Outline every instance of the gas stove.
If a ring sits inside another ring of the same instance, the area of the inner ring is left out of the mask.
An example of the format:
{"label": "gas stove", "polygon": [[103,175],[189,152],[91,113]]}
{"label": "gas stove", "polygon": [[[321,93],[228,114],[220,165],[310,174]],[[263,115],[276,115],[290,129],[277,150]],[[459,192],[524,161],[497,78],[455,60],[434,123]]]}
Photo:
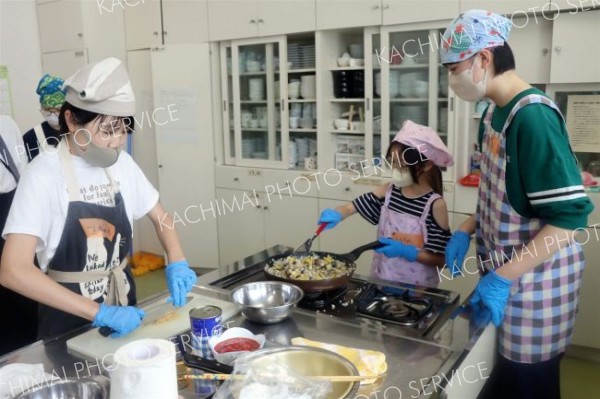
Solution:
{"label": "gas stove", "polygon": [[[395,284],[371,281],[357,277],[353,277],[344,288],[318,293],[306,293],[297,306],[303,309],[346,319],[362,319],[366,322],[397,327],[402,329],[408,336],[424,337],[432,335],[458,305],[459,294],[453,292],[435,288],[421,287],[409,284]],[[232,290],[238,286],[251,282],[269,280],[263,271],[267,262],[261,261],[247,267],[215,281],[211,285],[228,290]]]}

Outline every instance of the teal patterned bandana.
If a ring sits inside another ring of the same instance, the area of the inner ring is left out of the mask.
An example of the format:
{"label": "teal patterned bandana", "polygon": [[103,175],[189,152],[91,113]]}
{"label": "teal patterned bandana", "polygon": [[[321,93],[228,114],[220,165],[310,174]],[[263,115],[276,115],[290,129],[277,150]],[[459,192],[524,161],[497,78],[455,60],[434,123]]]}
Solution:
{"label": "teal patterned bandana", "polygon": [[510,20],[500,15],[492,13],[488,11],[473,9],[465,12],[459,15],[450,25],[445,31],[443,36],[440,50],[441,60],[443,64],[460,62],[471,57],[483,49],[494,47],[501,46],[507,41],[512,25]]}
{"label": "teal patterned bandana", "polygon": [[41,107],[45,108],[60,108],[65,100],[65,92],[61,90],[64,80],[60,78],[46,74],[41,79],[35,92],[39,95]]}

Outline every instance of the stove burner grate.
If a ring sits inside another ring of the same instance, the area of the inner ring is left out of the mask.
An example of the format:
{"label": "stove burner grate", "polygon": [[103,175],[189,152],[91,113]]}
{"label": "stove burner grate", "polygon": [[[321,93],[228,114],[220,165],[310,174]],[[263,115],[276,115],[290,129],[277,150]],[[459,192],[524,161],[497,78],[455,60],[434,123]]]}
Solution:
{"label": "stove burner grate", "polygon": [[407,326],[413,326],[433,312],[433,304],[429,298],[419,298],[411,297],[408,291],[393,295],[387,294],[374,287],[369,287],[358,300],[357,309],[358,313],[373,318],[388,321]]}
{"label": "stove burner grate", "polygon": [[298,306],[305,309],[314,310],[320,310],[325,308],[336,303],[340,299],[344,297],[348,290],[346,286],[338,289],[327,291],[311,293],[306,293],[302,299],[298,304]]}

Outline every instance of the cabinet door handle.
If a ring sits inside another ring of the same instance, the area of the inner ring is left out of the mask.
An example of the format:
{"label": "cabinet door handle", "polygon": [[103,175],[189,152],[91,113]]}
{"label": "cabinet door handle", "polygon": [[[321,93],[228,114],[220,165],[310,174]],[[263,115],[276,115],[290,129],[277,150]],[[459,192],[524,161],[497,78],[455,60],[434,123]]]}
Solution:
{"label": "cabinet door handle", "polygon": [[453,111],[454,107],[454,97],[452,97],[451,96],[450,101],[449,111]]}
{"label": "cabinet door handle", "polygon": [[351,191],[351,188],[350,187],[346,187],[345,190],[347,192]]}
{"label": "cabinet door handle", "polygon": [[158,164],[158,168],[162,168],[164,166],[162,164]]}
{"label": "cabinet door handle", "polygon": [[250,22],[250,23],[255,24],[256,22],[256,20],[255,19],[251,19]]}
{"label": "cabinet door handle", "polygon": [[379,9],[379,5],[373,5],[372,8],[374,10],[378,10]]}
{"label": "cabinet door handle", "polygon": [[544,55],[548,54],[549,50],[549,48],[542,48],[542,54]]}
{"label": "cabinet door handle", "polygon": [[283,99],[281,99],[281,111],[284,112],[285,112],[287,107],[285,105],[285,100]]}
{"label": "cabinet door handle", "polygon": [[158,31],[154,31],[153,34],[156,36],[158,36],[159,32]]}
{"label": "cabinet door handle", "polygon": [[384,4],[383,6],[383,10],[385,10],[389,9],[390,5],[389,7],[389,4]]}
{"label": "cabinet door handle", "polygon": [[554,49],[556,53],[560,53],[562,49],[561,46],[556,46]]}
{"label": "cabinet door handle", "polygon": [[223,111],[226,112],[227,112],[227,101],[225,100],[223,100]]}
{"label": "cabinet door handle", "polygon": [[370,109],[370,98],[367,98],[366,101],[366,111],[369,111]]}
{"label": "cabinet door handle", "polygon": [[261,205],[257,205],[256,207],[257,209],[261,209],[263,207]]}
{"label": "cabinet door handle", "polygon": [[164,35],[167,35],[168,33],[165,29],[163,32]]}
{"label": "cabinet door handle", "polygon": [[238,177],[234,177],[233,179],[236,183],[237,181],[238,183],[239,179]]}
{"label": "cabinet door handle", "polygon": [[[264,23],[264,20],[263,19],[259,19],[258,18],[257,23]],[[266,207],[265,209],[267,209]]]}
{"label": "cabinet door handle", "polygon": [[268,210],[270,208],[268,206],[264,206],[263,208],[264,210]]}

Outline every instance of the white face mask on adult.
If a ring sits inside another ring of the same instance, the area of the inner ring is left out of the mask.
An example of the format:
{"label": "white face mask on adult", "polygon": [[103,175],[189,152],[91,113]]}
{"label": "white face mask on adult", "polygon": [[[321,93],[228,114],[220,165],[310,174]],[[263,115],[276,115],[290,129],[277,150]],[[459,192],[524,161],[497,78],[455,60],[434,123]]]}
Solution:
{"label": "white face mask on adult", "polygon": [[458,97],[470,102],[475,102],[480,100],[485,96],[487,85],[487,70],[484,71],[484,75],[481,81],[477,83],[474,83],[473,78],[473,70],[476,64],[481,62],[477,56],[474,56],[475,60],[470,68],[458,74],[449,73],[448,81],[449,85]]}
{"label": "white face mask on adult", "polygon": [[407,168],[398,169],[394,168],[392,171],[392,181],[395,187],[402,188],[410,185],[414,182],[411,175]]}

